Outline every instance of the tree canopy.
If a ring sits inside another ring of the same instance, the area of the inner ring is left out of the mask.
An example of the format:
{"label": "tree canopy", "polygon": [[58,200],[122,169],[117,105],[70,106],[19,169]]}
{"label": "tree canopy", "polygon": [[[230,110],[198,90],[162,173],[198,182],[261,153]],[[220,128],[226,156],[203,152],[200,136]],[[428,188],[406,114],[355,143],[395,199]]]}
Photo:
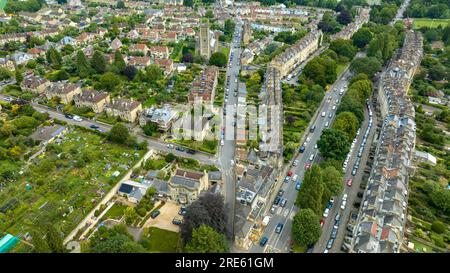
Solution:
{"label": "tree canopy", "polygon": [[202,224],[197,228],[193,228],[191,238],[187,244],[186,243],[185,251],[189,253],[224,253],[230,251],[224,234],[218,232],[214,229],[208,226]]}

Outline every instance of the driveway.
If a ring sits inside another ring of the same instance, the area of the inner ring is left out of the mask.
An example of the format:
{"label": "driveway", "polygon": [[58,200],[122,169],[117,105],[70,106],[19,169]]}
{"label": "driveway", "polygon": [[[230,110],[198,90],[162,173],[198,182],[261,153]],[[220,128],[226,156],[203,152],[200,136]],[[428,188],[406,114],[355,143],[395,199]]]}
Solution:
{"label": "driveway", "polygon": [[154,227],[175,232],[179,232],[179,226],[173,224],[172,222],[173,218],[178,217],[179,217],[178,212],[181,206],[177,204],[169,202],[166,202],[164,206],[163,206],[159,209],[160,213],[161,214],[154,219],[150,217],[147,222],[144,224],[144,228],[149,227]]}

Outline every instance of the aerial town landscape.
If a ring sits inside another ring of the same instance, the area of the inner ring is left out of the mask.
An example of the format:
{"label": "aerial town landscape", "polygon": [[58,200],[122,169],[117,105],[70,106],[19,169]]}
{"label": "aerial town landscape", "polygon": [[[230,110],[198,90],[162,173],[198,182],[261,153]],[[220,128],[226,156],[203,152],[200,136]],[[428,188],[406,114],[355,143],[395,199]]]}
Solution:
{"label": "aerial town landscape", "polygon": [[446,0],[131,0],[0,0],[0,253],[400,253],[450,253],[450,3]]}

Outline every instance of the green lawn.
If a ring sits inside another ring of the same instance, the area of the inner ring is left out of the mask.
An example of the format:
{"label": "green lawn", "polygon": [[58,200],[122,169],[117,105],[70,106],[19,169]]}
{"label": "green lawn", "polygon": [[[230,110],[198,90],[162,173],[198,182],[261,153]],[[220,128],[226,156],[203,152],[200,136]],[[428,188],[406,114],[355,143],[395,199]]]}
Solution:
{"label": "green lawn", "polygon": [[118,203],[115,203],[105,214],[102,218],[102,221],[108,219],[113,219],[120,220],[123,215],[126,206],[123,205]]}
{"label": "green lawn", "polygon": [[[5,190],[0,193],[0,207],[14,200],[17,203],[4,214],[0,212],[0,231],[5,231],[15,235],[29,232],[45,223],[51,223],[66,236],[102,198],[120,179],[143,155],[145,151],[137,151],[124,146],[120,146],[109,142],[103,136],[86,130],[78,129],[72,127],[60,144],[50,144],[45,153],[23,170],[23,174],[19,176],[16,182],[8,184]],[[111,176],[116,170],[120,173],[117,177]],[[27,182],[31,185],[31,189],[26,189]],[[110,168],[105,168],[108,163]]]}
{"label": "green lawn", "polygon": [[149,252],[154,252],[173,253],[177,252],[177,248],[179,240],[179,234],[175,232],[160,229],[153,227],[144,230],[143,238],[148,238],[148,246],[146,247]]}
{"label": "green lawn", "polygon": [[450,19],[437,19],[419,18],[413,18],[413,28],[415,29],[419,29],[422,27],[436,28],[440,25],[443,27],[447,26],[450,22]]}

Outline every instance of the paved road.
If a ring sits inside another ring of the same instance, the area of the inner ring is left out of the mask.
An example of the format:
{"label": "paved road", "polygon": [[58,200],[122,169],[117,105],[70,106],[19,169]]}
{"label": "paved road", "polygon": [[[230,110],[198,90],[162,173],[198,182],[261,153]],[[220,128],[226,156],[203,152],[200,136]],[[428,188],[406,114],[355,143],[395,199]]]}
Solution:
{"label": "paved road", "polygon": [[[235,108],[237,104],[237,97],[234,96],[234,92],[238,89],[238,77],[240,69],[240,62],[238,58],[241,52],[240,43],[240,39],[233,38],[230,49],[229,65],[226,75],[229,76],[228,85],[226,83],[225,89],[227,101],[224,101],[224,106],[227,110],[226,116],[224,116],[225,120],[225,126],[224,145],[220,147],[219,158],[219,162],[223,175],[225,204],[229,212],[227,225],[231,234],[234,235],[235,187],[236,180],[232,160],[234,161],[235,157],[235,132],[233,124],[232,124],[235,119],[234,116],[235,109],[231,110],[230,108]],[[242,27],[241,22],[237,22],[236,26],[235,35],[241,35]]]}
{"label": "paved road", "polygon": [[[272,217],[268,225],[265,229],[263,236],[270,238],[264,249],[257,244],[253,245],[249,252],[289,252],[292,222],[293,217],[298,210],[294,203],[297,197],[296,182],[291,181],[287,183],[280,181],[281,187],[285,192],[282,197],[288,200],[284,208],[278,206],[273,216],[267,209],[265,215],[271,215]],[[297,156],[298,163],[297,167],[292,167],[293,173],[298,175],[297,181],[303,181],[305,164],[312,163],[309,159],[312,154],[316,159],[318,151],[315,147],[316,142],[318,141],[327,121],[330,125],[335,116],[335,109],[332,109],[335,104],[337,109],[336,100],[342,97],[339,93],[341,89],[345,90],[344,86],[348,84],[346,80],[351,74],[347,67],[335,82],[325,96],[323,102],[317,111],[318,114],[315,120],[311,121],[305,135],[309,140],[305,147],[305,151]],[[284,227],[280,234],[275,233],[275,229],[278,223],[282,223]],[[313,133],[309,133],[309,129],[314,124],[317,126]],[[325,112],[325,117],[322,117],[322,112]],[[333,114],[330,119],[329,114]]]}
{"label": "paved road", "polygon": [[295,69],[294,70],[294,71],[289,74],[292,75],[291,79],[289,80],[286,78],[285,78],[281,81],[284,83],[288,83],[292,85],[297,85],[298,83],[298,78],[301,73],[301,72],[306,64],[315,57],[319,55],[328,48],[328,45],[327,45],[320,48],[310,56]]}
{"label": "paved road", "polygon": [[[357,141],[354,147],[347,167],[344,176],[344,190],[342,194],[336,198],[334,204],[325,221],[322,231],[322,235],[318,242],[315,244],[313,252],[318,253],[324,252],[332,231],[333,227],[335,224],[335,217],[338,212],[340,215],[340,220],[338,226],[338,230],[336,238],[329,252],[342,252],[340,249],[347,232],[347,224],[352,211],[357,213],[358,209],[353,206],[354,202],[358,199],[361,200],[357,196],[358,191],[364,192],[360,188],[360,186],[366,165],[374,136],[375,137],[377,118],[376,120],[376,115],[373,115],[372,125],[370,129],[361,159],[360,166],[354,177],[352,174],[353,167],[356,161],[359,150],[363,141],[364,136],[369,124],[369,113],[367,107],[365,110],[365,119],[360,128],[360,133],[357,137]],[[342,196],[347,193],[347,204],[344,210],[341,210]],[[352,180],[352,186],[347,186],[346,181],[351,178]]]}
{"label": "paved road", "polygon": [[396,22],[403,19],[403,15],[405,11],[409,5],[410,4],[410,0],[405,0],[401,5],[397,11],[397,13],[396,15],[390,23],[390,24],[392,27],[395,23]]}

